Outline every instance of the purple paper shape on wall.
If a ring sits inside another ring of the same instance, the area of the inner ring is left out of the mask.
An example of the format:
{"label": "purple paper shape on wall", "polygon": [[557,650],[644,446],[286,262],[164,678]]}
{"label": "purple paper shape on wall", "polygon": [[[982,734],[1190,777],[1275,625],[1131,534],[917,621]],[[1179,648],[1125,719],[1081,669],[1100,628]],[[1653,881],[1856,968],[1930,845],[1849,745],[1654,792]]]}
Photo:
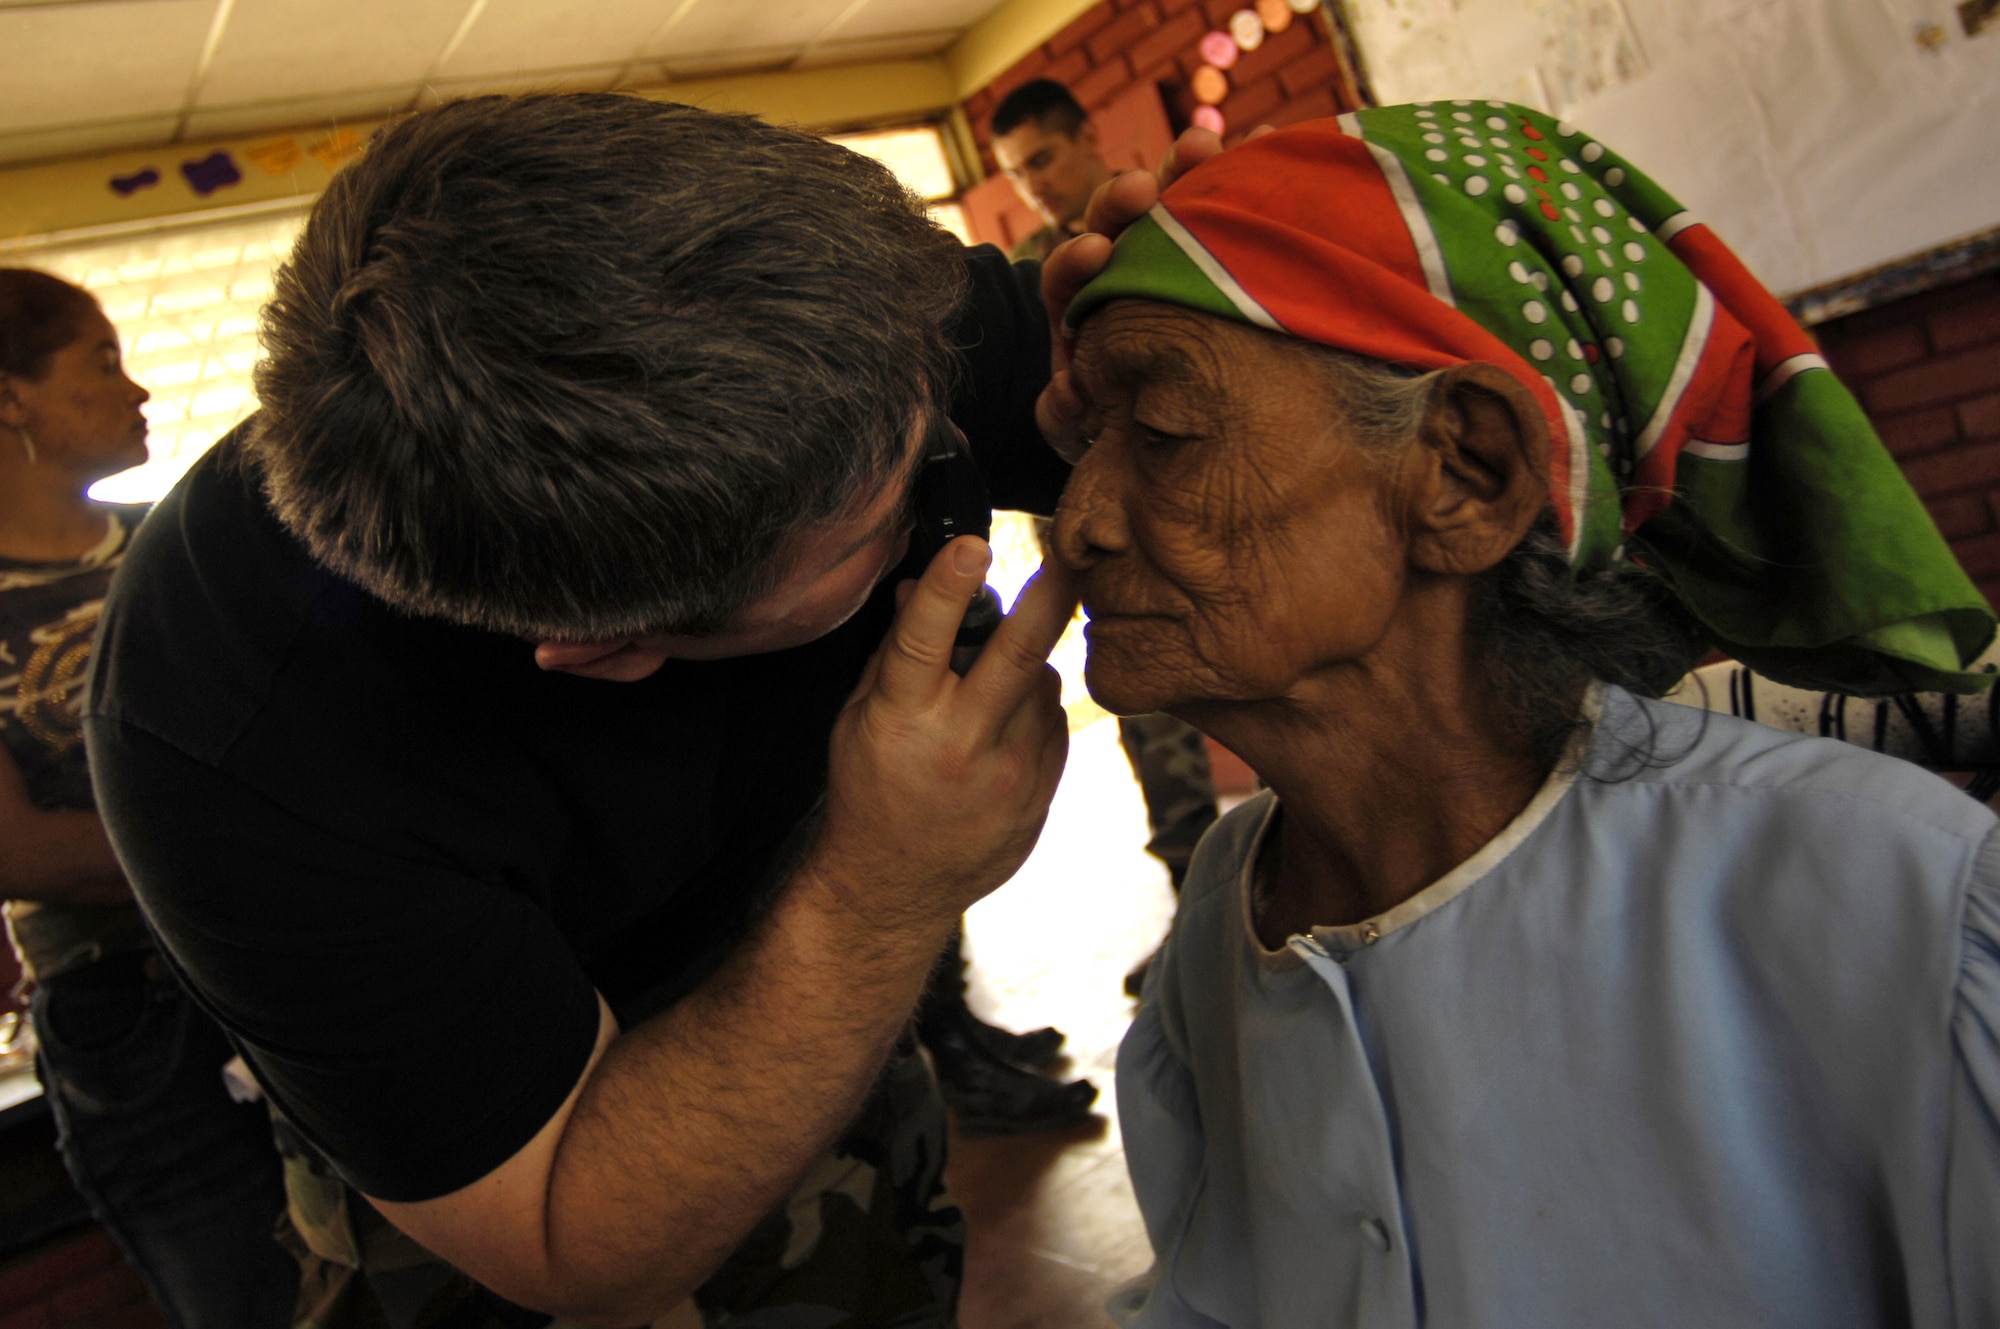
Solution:
{"label": "purple paper shape on wall", "polygon": [[179,169],[197,195],[204,197],[222,188],[239,184],[243,177],[241,171],[227,151],[217,150],[206,157],[182,163]]}
{"label": "purple paper shape on wall", "polygon": [[122,197],[128,197],[141,190],[155,186],[160,182],[161,176],[156,168],[149,166],[128,175],[111,177],[108,183],[112,191]]}

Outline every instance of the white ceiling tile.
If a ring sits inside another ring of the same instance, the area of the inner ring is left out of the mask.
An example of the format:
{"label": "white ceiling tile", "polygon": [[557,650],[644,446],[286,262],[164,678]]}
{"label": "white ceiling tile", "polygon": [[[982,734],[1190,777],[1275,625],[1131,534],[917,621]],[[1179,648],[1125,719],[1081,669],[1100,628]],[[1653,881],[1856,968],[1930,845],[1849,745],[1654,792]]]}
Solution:
{"label": "white ceiling tile", "polygon": [[4,73],[0,78],[0,131],[109,120],[178,109],[185,95],[215,8],[215,0],[151,0],[147,2],[0,8],[0,52],[4,52]]}
{"label": "white ceiling tile", "polygon": [[490,0],[455,52],[435,69],[435,77],[454,80],[489,74],[510,75],[524,71],[566,68],[628,61],[660,26],[666,9],[661,0]]}
{"label": "white ceiling tile", "polygon": [[11,165],[35,160],[59,158],[112,150],[162,145],[170,141],[178,124],[178,114],[134,120],[125,120],[16,133],[0,133],[0,163]]}
{"label": "white ceiling tile", "polygon": [[873,37],[852,41],[830,41],[809,49],[793,64],[794,68],[809,68],[921,57],[936,54],[949,47],[959,34],[955,31],[896,36]]}
{"label": "white ceiling tile", "polygon": [[466,79],[434,80],[425,86],[418,102],[419,106],[432,106],[444,101],[492,93],[517,94],[539,92],[572,92],[609,90],[627,67],[621,63],[501,76],[497,75]]}
{"label": "white ceiling tile", "polygon": [[189,116],[184,138],[190,140],[232,136],[279,130],[309,130],[312,126],[382,117],[406,109],[414,102],[419,88],[413,84],[389,88],[377,88],[337,93],[325,96],[200,109]]}
{"label": "white ceiling tile", "polygon": [[655,68],[667,78],[709,77],[782,68],[798,57],[803,48],[800,44],[771,47],[752,47],[738,50],[710,51],[663,59],[645,68]]}
{"label": "white ceiling tile", "polygon": [[827,36],[831,39],[844,39],[945,30],[963,32],[996,7],[996,0],[868,0]]}
{"label": "white ceiling tile", "polygon": [[769,0],[752,6],[739,0],[697,0],[679,21],[652,36],[641,55],[675,62],[689,61],[719,52],[804,46],[818,38],[849,6],[852,0]]}
{"label": "white ceiling tile", "polygon": [[238,0],[198,98],[199,106],[231,106],[419,82],[427,75],[467,12],[469,0]]}

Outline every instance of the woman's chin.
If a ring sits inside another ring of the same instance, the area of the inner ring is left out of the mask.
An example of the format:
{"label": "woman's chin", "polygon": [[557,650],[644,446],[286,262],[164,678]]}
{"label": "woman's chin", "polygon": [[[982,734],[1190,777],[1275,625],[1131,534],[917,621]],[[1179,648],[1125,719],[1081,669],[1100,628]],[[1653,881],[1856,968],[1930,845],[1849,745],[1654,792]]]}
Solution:
{"label": "woman's chin", "polygon": [[1123,716],[1148,714],[1160,710],[1172,700],[1158,684],[1158,679],[1149,680],[1137,672],[1110,661],[1101,661],[1094,649],[1085,661],[1084,681],[1091,698],[1107,712]]}

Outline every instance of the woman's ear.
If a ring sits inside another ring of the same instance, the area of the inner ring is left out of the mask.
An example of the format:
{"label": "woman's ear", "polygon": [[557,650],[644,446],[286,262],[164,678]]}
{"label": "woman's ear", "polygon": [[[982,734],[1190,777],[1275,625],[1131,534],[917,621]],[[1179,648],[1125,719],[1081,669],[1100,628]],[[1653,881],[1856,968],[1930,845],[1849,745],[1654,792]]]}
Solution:
{"label": "woman's ear", "polygon": [[28,409],[19,392],[19,380],[12,374],[0,372],[0,426],[18,430],[26,426]]}
{"label": "woman's ear", "polygon": [[1474,575],[1496,565],[1518,544],[1548,501],[1549,429],[1534,396],[1510,374],[1489,363],[1467,363],[1442,372],[1417,442],[1406,460],[1405,516],[1411,539],[1410,562],[1420,570],[1447,575]]}

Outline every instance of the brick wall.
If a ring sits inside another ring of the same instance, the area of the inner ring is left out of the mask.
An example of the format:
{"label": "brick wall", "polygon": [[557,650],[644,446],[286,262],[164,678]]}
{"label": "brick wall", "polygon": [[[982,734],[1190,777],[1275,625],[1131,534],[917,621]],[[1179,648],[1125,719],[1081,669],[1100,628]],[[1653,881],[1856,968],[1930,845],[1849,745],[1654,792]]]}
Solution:
{"label": "brick wall", "polygon": [[1990,273],[1824,324],[1814,330],[1831,365],[1854,391],[1970,575],[1990,601],[2000,603],[2000,273]]}
{"label": "brick wall", "polygon": [[[1159,88],[1175,133],[1186,127],[1195,105],[1188,81],[1204,62],[1196,49],[1203,36],[1226,25],[1231,13],[1246,7],[1246,0],[1103,0],[964,103],[989,174],[997,169],[990,153],[988,124],[993,110],[1006,94],[1032,78],[1047,77],[1065,84],[1088,111],[1099,108],[1137,83],[1150,82]],[[1298,17],[1284,32],[1268,36],[1258,50],[1245,52],[1228,74],[1232,93],[1220,106],[1231,140],[1259,124],[1283,125],[1353,109],[1342,95],[1341,61],[1329,42],[1321,13]]]}

